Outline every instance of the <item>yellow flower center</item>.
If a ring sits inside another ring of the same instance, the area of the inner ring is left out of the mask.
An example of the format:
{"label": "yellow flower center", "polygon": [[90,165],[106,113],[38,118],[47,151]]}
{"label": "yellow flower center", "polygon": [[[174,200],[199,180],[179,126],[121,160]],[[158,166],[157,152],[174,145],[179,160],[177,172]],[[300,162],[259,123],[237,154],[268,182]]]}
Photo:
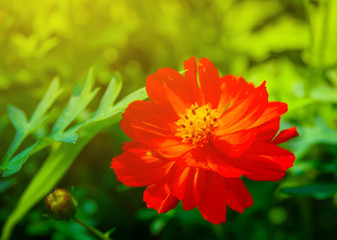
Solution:
{"label": "yellow flower center", "polygon": [[210,137],[212,133],[218,126],[218,119],[220,116],[215,109],[211,108],[210,103],[203,106],[199,107],[197,103],[194,103],[190,108],[186,110],[185,114],[181,114],[180,117],[181,117],[176,123],[178,127],[176,136],[180,136],[182,138],[182,142],[187,143],[191,143],[195,147],[199,146],[203,147],[207,143],[209,142]]}

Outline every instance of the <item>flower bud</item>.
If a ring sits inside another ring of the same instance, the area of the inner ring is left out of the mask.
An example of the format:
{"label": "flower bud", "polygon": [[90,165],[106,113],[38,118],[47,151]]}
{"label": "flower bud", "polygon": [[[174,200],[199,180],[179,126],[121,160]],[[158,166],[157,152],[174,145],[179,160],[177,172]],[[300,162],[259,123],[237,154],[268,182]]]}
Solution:
{"label": "flower bud", "polygon": [[45,199],[45,203],[50,213],[51,217],[57,220],[69,220],[75,216],[76,212],[77,203],[71,194],[65,189],[56,189],[53,193],[49,194]]}

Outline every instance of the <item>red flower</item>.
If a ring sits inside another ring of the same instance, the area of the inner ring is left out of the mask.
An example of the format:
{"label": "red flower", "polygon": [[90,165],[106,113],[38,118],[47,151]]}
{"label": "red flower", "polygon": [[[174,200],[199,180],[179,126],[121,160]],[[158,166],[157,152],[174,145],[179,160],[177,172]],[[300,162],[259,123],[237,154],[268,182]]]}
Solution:
{"label": "red flower", "polygon": [[280,116],[287,111],[287,104],[280,102],[269,102],[264,82],[257,88],[240,77],[230,75],[219,77],[218,71],[208,59],[203,58],[195,65],[195,57],[185,62],[185,77],[174,70],[167,68],[160,69],[147,78],[146,87],[148,95],[152,101],[137,101],[130,104],[123,116],[121,126],[124,131],[133,141],[125,143],[123,147],[124,153],[113,159],[112,166],[118,179],[126,185],[136,187],[147,186],[143,196],[148,208],[153,208],[160,213],[171,211],[181,199],[183,209],[188,210],[198,207],[203,217],[215,225],[226,221],[226,206],[241,213],[253,204],[253,199],[239,177],[243,176],[258,181],[278,181],[284,176],[287,169],[292,166],[295,158],[293,154],[277,145],[299,135],[295,127],[281,131],[278,135]]}

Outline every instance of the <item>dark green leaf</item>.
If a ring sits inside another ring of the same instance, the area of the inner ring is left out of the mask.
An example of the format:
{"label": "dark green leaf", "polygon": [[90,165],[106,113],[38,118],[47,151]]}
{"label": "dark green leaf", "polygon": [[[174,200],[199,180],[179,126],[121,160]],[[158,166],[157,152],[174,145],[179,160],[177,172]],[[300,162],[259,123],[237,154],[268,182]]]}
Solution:
{"label": "dark green leaf", "polygon": [[36,143],[31,146],[10,160],[3,170],[3,176],[6,177],[11,175],[19,171],[28,158],[31,152],[38,143],[37,141]]}
{"label": "dark green leaf", "polygon": [[163,230],[167,223],[168,223],[169,219],[160,217],[161,218],[158,218],[152,222],[150,226],[150,230],[153,235],[157,235]]}
{"label": "dark green leaf", "polygon": [[298,196],[301,196],[314,197],[318,199],[324,199],[329,198],[333,196],[337,193],[337,184],[328,183],[326,184],[315,184],[297,187],[285,188],[281,189],[282,192],[286,194]]}
{"label": "dark green leaf", "polygon": [[0,193],[4,192],[5,191],[10,187],[16,183],[16,180],[14,178],[10,178],[8,179],[0,179]]}

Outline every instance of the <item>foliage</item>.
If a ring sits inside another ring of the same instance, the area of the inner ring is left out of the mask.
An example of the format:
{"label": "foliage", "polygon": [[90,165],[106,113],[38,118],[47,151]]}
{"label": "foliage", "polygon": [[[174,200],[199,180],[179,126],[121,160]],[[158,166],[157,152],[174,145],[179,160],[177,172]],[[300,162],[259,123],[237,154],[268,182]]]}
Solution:
{"label": "foliage", "polygon": [[[44,113],[49,107],[55,98],[49,95],[57,96],[58,92],[57,88],[58,84],[57,80],[53,81],[46,94],[36,109],[29,123],[28,123],[24,114],[21,110],[13,107],[8,107],[8,114],[14,126],[22,139],[15,138],[9,150],[9,154],[5,155],[2,168],[3,176],[6,177],[19,171],[31,153],[41,150],[54,142],[61,142],[49,155],[19,200],[17,206],[4,225],[2,239],[8,239],[16,223],[25,215],[27,211],[52,190],[55,185],[66,172],[75,158],[85,145],[103,128],[117,122],[123,111],[131,101],[147,98],[144,88],[134,92],[112,107],[122,87],[121,77],[117,74],[112,79],[96,111],[87,119],[80,122],[65,130],[84,109],[97,93],[98,89],[91,90],[94,83],[92,69],[88,74],[82,88],[75,88],[67,106],[56,121],[51,131],[50,135],[40,138],[32,145],[11,159],[10,157],[26,135],[34,130],[45,119]],[[24,121],[20,120],[23,116]],[[76,143],[74,146],[70,143]]]}
{"label": "foliage", "polygon": [[[44,209],[40,200],[56,186],[67,188],[73,186],[79,194],[79,208],[84,220],[104,230],[116,227],[113,237],[117,239],[245,239],[330,239],[335,237],[337,218],[337,190],[335,185],[337,174],[337,54],[337,1],[331,0],[230,0],[226,1],[130,0],[74,0],[68,1],[42,0],[24,1],[0,1],[0,152],[2,175],[0,182],[0,221],[9,231],[17,223],[12,239],[34,239],[41,236],[50,239],[93,239],[73,222],[57,222],[43,218]],[[131,92],[145,85],[146,77],[158,68],[167,67],[182,70],[181,62],[193,56],[209,58],[223,74],[241,75],[246,79],[257,84],[266,79],[270,100],[288,102],[289,110],[283,117],[281,128],[296,125],[301,136],[283,147],[295,152],[297,159],[282,181],[274,183],[257,182],[253,184],[244,178],[245,182],[256,203],[241,215],[229,211],[227,223],[215,226],[205,222],[197,211],[182,211],[180,207],[164,215],[158,215],[142,203],[142,189],[131,189],[119,184],[109,166],[112,157],[119,154],[122,143],[128,140],[116,123],[128,102],[145,97],[144,89],[127,96]],[[98,86],[107,89],[104,95],[94,87],[94,78],[91,70],[82,86],[75,85],[70,101],[66,102],[75,81],[94,64]],[[122,74],[124,88],[121,90],[121,79],[116,70]]]}

